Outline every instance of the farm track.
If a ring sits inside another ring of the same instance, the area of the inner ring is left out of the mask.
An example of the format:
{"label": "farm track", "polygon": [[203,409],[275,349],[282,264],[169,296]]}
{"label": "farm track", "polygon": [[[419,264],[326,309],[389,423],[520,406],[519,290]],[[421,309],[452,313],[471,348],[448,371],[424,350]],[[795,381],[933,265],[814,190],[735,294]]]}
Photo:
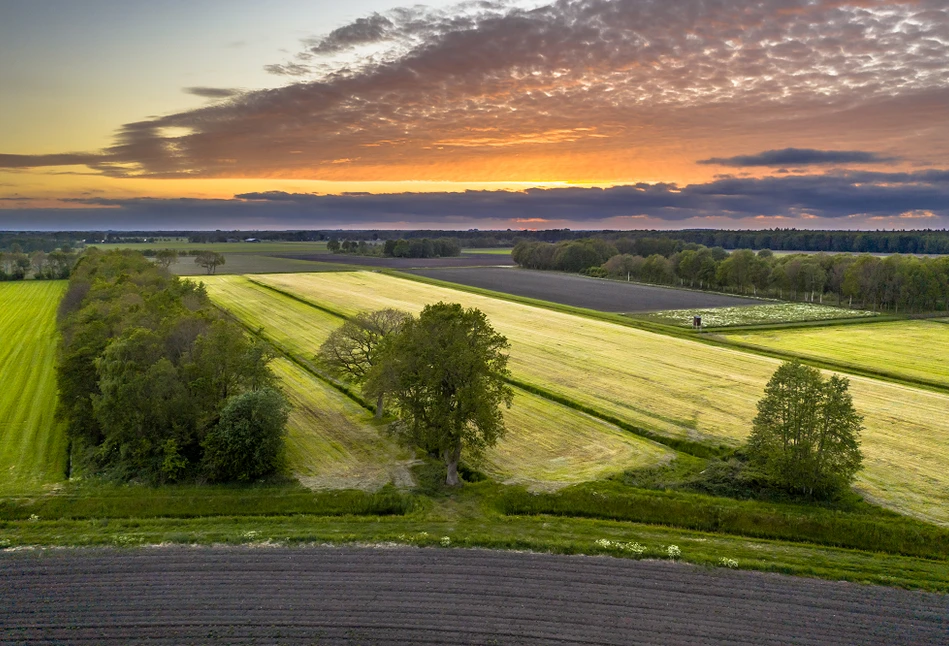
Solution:
{"label": "farm track", "polygon": [[333,548],[177,548],[125,551],[0,552],[0,643],[135,643],[322,644],[677,644],[944,644],[949,630],[949,596],[759,573],[704,569],[665,562],[472,550]]}
{"label": "farm track", "polygon": [[454,269],[412,270],[412,274],[478,288],[611,313],[628,313],[691,308],[700,309],[719,307],[761,305],[761,300],[705,292],[600,279],[565,273],[505,268],[458,268]]}

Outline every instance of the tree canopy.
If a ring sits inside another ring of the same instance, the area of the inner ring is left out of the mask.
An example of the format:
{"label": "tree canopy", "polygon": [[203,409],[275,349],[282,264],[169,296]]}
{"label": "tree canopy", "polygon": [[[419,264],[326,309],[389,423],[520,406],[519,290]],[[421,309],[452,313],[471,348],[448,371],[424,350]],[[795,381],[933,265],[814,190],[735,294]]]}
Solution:
{"label": "tree canopy", "polygon": [[[319,363],[334,376],[359,384],[365,383],[372,369],[379,363],[385,344],[393,334],[397,333],[412,316],[408,313],[393,309],[383,309],[377,311],[360,313],[332,332],[320,348],[316,357]],[[377,418],[382,416],[385,392],[381,390],[375,393],[377,398],[376,411]]]}
{"label": "tree canopy", "polygon": [[509,343],[505,337],[496,332],[480,310],[440,302],[425,307],[418,318],[409,319],[387,347],[383,359],[370,374],[369,389],[391,392],[402,422],[402,432],[415,444],[444,458],[447,469],[446,483],[452,486],[459,485],[458,466],[463,451],[473,458],[479,456],[486,447],[493,446],[505,431],[501,406],[510,406],[514,394],[506,382]]}
{"label": "tree canopy", "polygon": [[779,367],[766,386],[764,397],[759,401],[747,450],[751,462],[772,484],[791,491],[808,495],[831,495],[849,487],[861,465],[862,455],[859,446],[859,436],[862,429],[862,418],[854,408],[847,379],[834,374],[826,381],[817,369],[794,362],[786,362]]}
{"label": "tree canopy", "polygon": [[60,394],[58,415],[64,420],[79,463],[92,471],[105,472],[123,480],[174,481],[186,476],[201,476],[205,438],[221,423],[222,413],[234,397],[273,387],[276,380],[267,365],[273,354],[267,346],[247,336],[240,327],[224,318],[211,304],[202,285],[177,278],[136,252],[103,252],[90,249],[79,261],[59,310],[62,339],[57,375]]}

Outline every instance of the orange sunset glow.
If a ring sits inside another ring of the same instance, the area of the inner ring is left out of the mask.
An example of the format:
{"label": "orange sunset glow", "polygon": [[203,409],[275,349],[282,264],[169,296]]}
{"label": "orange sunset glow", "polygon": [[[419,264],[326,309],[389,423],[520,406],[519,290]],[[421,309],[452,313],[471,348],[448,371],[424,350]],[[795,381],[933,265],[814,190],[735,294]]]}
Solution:
{"label": "orange sunset glow", "polygon": [[[583,0],[554,3],[438,4],[408,8],[367,0],[346,9],[315,11],[311,3],[285,2],[283,14],[258,17],[253,3],[207,3],[230,13],[215,24],[207,7],[169,19],[126,6],[114,16],[112,2],[91,2],[82,20],[104,20],[112,35],[77,43],[72,56],[58,56],[57,23],[45,24],[24,5],[3,22],[0,131],[0,225],[105,226],[118,211],[132,217],[130,226],[218,227],[223,203],[239,207],[235,214],[281,227],[384,225],[392,220],[427,226],[510,226],[556,205],[543,219],[598,228],[628,217],[654,227],[704,226],[712,222],[750,228],[772,220],[808,227],[900,226],[909,213],[927,213],[934,226],[946,226],[949,206],[949,10],[941,0],[764,0],[757,2]],[[386,204],[344,198],[353,193],[391,196]]]}

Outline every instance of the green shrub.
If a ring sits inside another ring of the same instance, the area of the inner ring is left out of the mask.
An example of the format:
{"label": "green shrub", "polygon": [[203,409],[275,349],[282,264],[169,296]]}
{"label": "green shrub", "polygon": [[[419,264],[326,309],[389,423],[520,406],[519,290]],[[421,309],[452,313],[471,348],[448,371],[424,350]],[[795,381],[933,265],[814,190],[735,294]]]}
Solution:
{"label": "green shrub", "polygon": [[285,425],[289,415],[289,405],[282,394],[270,387],[229,398],[222,412],[220,421],[208,434],[203,442],[205,471],[211,481],[250,481],[275,471],[280,457]]}

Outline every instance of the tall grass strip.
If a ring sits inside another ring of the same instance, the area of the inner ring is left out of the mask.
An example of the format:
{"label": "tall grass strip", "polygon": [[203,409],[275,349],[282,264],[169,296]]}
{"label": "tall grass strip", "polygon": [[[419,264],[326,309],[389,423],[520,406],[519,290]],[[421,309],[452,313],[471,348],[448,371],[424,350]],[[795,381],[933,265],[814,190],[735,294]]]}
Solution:
{"label": "tall grass strip", "polygon": [[497,500],[499,510],[508,515],[532,515],[541,514],[629,521],[759,538],[785,540],[935,559],[949,559],[949,530],[906,518],[884,517],[838,512],[803,506],[780,506],[750,501],[738,501],[692,494],[668,492],[607,493],[578,490],[568,490],[554,494],[531,494],[521,491],[508,491]]}

